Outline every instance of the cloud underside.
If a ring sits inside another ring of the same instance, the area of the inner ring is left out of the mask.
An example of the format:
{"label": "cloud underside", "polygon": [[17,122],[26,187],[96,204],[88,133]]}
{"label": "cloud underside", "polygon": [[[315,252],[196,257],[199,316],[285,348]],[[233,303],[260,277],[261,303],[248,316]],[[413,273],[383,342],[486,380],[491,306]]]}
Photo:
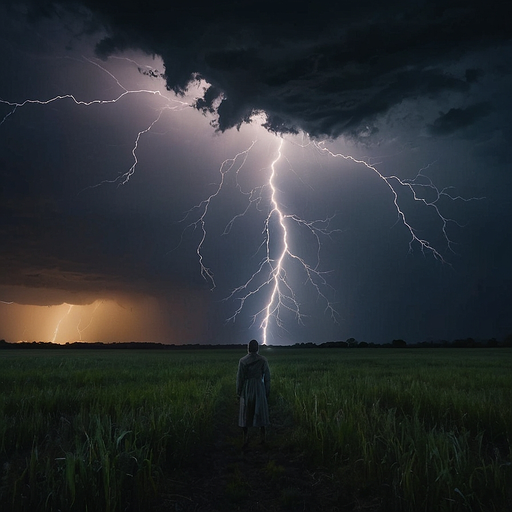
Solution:
{"label": "cloud underside", "polygon": [[[453,92],[468,93],[481,74],[477,62],[471,68],[463,69],[455,65],[475,51],[505,43],[511,37],[503,4],[499,2],[448,2],[444,1],[414,2],[327,2],[316,8],[308,2],[248,2],[222,1],[211,3],[196,2],[173,7],[173,3],[156,0],[141,2],[83,0],[81,9],[73,4],[74,13],[88,12],[87,29],[100,28],[109,34],[98,41],[96,52],[103,58],[132,48],[161,56],[164,62],[167,87],[179,93],[185,91],[192,81],[203,79],[211,85],[196,103],[197,109],[214,114],[216,128],[223,131],[249,121],[255,113],[265,113],[267,129],[278,133],[304,131],[312,136],[356,136],[373,131],[378,119],[404,100],[434,99]],[[59,4],[69,7],[67,3],[56,1],[43,5],[38,2],[33,13],[55,13]],[[450,119],[443,119],[430,132],[445,135]],[[465,120],[471,118],[471,105],[453,105],[453,108],[470,108]],[[459,126],[456,122],[450,125],[453,130]]]}
{"label": "cloud underside", "polygon": [[439,116],[429,128],[430,132],[435,135],[447,135],[461,129],[468,127],[478,120],[488,115],[491,109],[490,105],[486,102],[482,102],[465,108],[451,108],[448,112],[439,114]]}

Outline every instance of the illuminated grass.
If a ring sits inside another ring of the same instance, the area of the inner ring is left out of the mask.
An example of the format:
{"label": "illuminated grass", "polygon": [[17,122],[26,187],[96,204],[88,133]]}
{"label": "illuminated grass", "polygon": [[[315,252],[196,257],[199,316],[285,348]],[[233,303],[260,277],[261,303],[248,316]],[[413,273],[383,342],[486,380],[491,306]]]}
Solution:
{"label": "illuminated grass", "polygon": [[[512,350],[417,349],[397,350],[389,349],[268,349],[264,354],[269,358],[272,374],[271,415],[274,422],[287,426],[283,441],[277,439],[272,449],[303,451],[312,468],[321,466],[358,500],[381,503],[382,510],[506,511],[511,508],[512,370]],[[205,448],[212,444],[218,426],[219,410],[227,411],[232,425],[236,425],[234,386],[239,350],[162,351],[78,350],[4,350],[0,355],[0,510],[39,510],[149,510],[171,475],[179,474],[185,480]],[[278,467],[266,464],[265,473],[278,475]]]}

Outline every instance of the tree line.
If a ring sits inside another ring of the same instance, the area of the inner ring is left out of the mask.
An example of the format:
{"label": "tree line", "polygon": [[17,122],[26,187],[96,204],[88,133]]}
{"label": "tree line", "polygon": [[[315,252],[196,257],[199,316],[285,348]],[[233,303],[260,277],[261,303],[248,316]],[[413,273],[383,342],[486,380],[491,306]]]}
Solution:
{"label": "tree line", "polygon": [[[484,340],[476,340],[472,338],[458,339],[451,341],[442,340],[434,341],[426,341],[415,343],[408,343],[402,339],[395,339],[387,343],[370,343],[363,341],[358,341],[354,338],[349,338],[345,341],[331,341],[319,343],[309,342],[277,347],[279,348],[312,349],[349,349],[422,348],[495,348],[512,347],[512,334],[510,334],[500,341],[495,338]],[[181,345],[177,344],[166,344],[154,342],[117,342],[113,343],[95,342],[69,342],[65,344],[61,344],[40,341],[11,343],[0,339],[0,349],[81,349],[107,349],[182,350],[229,349],[246,350],[247,344],[202,344],[198,343]]]}

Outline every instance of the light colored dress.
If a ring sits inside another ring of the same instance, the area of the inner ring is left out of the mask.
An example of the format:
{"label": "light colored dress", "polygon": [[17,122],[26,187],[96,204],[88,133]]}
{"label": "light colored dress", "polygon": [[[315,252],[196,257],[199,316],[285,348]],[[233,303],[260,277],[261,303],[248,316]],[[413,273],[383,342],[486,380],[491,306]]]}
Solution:
{"label": "light colored dress", "polygon": [[262,427],[266,426],[270,423],[267,398],[270,392],[270,372],[268,363],[266,358],[256,353],[250,353],[239,360],[236,385],[236,392],[240,399],[239,422],[239,427]]}

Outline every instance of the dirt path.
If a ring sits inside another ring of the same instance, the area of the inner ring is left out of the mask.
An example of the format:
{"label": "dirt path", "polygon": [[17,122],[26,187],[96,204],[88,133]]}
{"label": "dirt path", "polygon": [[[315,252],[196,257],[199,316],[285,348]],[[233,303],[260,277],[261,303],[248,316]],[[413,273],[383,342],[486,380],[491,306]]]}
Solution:
{"label": "dirt path", "polygon": [[376,508],[362,506],[346,495],[342,486],[329,473],[318,468],[308,468],[302,454],[291,448],[290,440],[293,433],[293,424],[276,405],[271,408],[272,425],[268,430],[266,442],[261,445],[258,429],[254,429],[248,447],[242,451],[242,431],[237,425],[237,401],[223,403],[219,412],[218,435],[196,466],[183,475],[183,481],[175,483],[173,492],[162,496],[163,500],[154,512],[233,512],[237,511],[252,512],[301,511],[316,512],[367,510]]}

